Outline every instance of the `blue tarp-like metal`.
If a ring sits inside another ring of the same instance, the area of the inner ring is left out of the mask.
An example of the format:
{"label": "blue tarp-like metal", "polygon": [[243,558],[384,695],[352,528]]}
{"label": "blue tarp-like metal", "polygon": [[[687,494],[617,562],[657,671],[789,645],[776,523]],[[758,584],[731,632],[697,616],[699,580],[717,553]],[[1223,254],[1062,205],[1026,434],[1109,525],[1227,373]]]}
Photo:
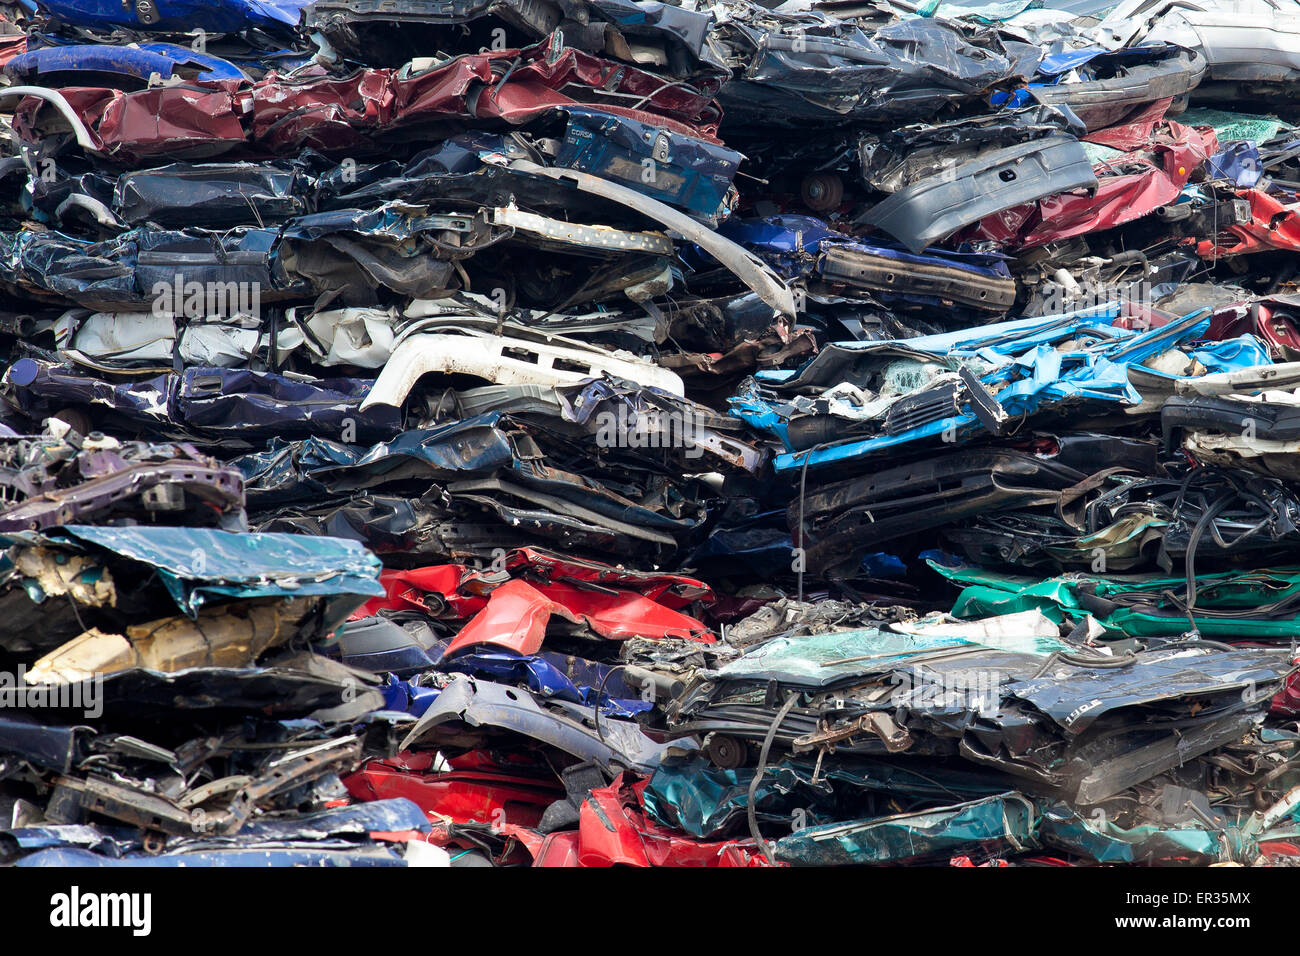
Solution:
{"label": "blue tarp-like metal", "polygon": [[43,537],[43,541],[85,549],[88,545],[152,567],[180,608],[193,617],[203,605],[225,597],[244,599],[280,596],[382,595],[379,560],[358,542],[344,539],[273,533],[236,533],[210,529],[142,526],[106,527],[71,525]]}

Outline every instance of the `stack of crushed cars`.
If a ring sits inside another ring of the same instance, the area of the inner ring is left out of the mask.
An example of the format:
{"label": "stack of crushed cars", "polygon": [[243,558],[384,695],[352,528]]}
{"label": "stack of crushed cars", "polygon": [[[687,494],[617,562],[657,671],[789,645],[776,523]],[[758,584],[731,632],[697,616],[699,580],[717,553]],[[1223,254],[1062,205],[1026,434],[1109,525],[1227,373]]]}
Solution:
{"label": "stack of crushed cars", "polygon": [[1300,859],[1300,129],[1300,3],[1295,0],[1006,0],[786,0],[444,0],[21,0],[0,8],[0,716],[0,863],[19,866],[313,866],[1284,865]]}

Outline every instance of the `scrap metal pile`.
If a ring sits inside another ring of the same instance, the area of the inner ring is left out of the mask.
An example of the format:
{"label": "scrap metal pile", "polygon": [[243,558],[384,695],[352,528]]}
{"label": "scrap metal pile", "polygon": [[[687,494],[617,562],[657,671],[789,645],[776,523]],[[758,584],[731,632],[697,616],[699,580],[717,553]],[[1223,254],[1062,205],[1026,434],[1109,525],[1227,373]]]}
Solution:
{"label": "scrap metal pile", "polygon": [[1300,106],[1300,3],[1295,0],[1064,1],[730,0],[16,0],[0,20],[0,360],[0,862],[17,865],[593,866],[1287,864],[1300,850]]}

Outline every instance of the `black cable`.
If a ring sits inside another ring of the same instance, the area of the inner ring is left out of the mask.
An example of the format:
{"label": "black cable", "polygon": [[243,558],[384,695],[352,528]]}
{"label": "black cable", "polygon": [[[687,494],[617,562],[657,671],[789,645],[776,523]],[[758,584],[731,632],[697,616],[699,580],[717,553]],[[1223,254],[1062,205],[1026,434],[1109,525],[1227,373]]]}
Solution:
{"label": "black cable", "polygon": [[603,745],[605,741],[600,723],[600,716],[601,702],[604,697],[604,689],[610,676],[616,671],[621,670],[626,670],[628,665],[616,665],[606,672],[603,676],[597,688],[597,696],[594,707],[594,723],[598,738]]}
{"label": "black cable", "polygon": [[750,832],[758,847],[770,864],[776,863],[769,845],[758,830],[755,803],[757,790],[765,772],[770,749],[778,729],[785,718],[793,708],[800,695],[800,691],[794,691],[779,710],[767,732],[760,751],[759,761],[754,778],[751,782],[747,796],[747,818]]}

